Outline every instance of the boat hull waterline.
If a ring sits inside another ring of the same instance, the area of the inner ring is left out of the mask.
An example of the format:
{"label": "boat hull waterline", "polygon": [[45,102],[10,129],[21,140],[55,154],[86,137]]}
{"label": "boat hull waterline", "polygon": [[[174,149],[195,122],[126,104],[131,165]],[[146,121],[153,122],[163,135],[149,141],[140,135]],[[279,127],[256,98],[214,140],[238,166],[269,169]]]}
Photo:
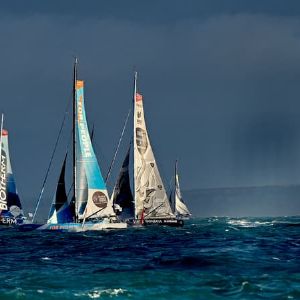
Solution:
{"label": "boat hull waterline", "polygon": [[104,222],[86,222],[85,224],[79,223],[71,223],[49,224],[45,224],[35,229],[40,230],[60,231],[73,232],[97,231],[115,229],[124,229],[128,228],[127,223],[118,222],[116,223]]}
{"label": "boat hull waterline", "polygon": [[23,223],[23,219],[21,218],[17,219],[19,218],[8,217],[4,216],[0,216],[0,226],[15,226]]}
{"label": "boat hull waterline", "polygon": [[152,225],[161,225],[175,227],[182,227],[184,225],[184,221],[180,219],[146,219],[144,220],[144,224],[145,226]]}
{"label": "boat hull waterline", "polygon": [[141,220],[128,220],[127,222],[129,227],[139,227],[156,225],[163,226],[180,227],[184,226],[184,221],[181,219],[168,219],[156,218],[153,218],[149,219],[144,219],[141,223]]}

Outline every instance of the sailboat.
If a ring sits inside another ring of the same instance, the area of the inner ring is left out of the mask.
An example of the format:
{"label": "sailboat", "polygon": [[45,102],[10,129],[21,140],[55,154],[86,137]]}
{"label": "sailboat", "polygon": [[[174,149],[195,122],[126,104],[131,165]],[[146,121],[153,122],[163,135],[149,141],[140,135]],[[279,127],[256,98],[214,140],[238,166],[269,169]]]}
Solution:
{"label": "sailboat", "polygon": [[133,207],[129,206],[130,210],[126,209],[126,214],[131,213],[131,218],[126,217],[130,223],[136,224],[147,225],[157,224],[158,225],[183,226],[183,220],[176,219],[172,211],[159,171],[150,142],[144,115],[143,96],[137,92],[137,72],[135,72],[134,81],[134,85],[133,104],[134,108],[133,144],[133,177],[134,193],[129,193],[130,189],[128,176],[129,150],[124,161],[114,190],[113,199],[114,204],[121,206],[121,218],[123,218],[125,205],[133,202]]}
{"label": "sailboat", "polygon": [[109,198],[107,188],[102,176],[98,162],[92,145],[87,123],[84,102],[84,81],[77,79],[77,59],[75,59],[74,67],[73,98],[73,162],[72,160],[73,173],[72,198],[69,204],[65,186],[65,173],[67,154],[64,160],[58,182],[57,188],[51,208],[47,223],[37,228],[40,230],[49,230],[72,231],[78,232],[89,230],[116,229],[127,228],[127,223],[119,221],[113,209],[112,203]]}
{"label": "sailboat", "polygon": [[174,188],[171,192],[170,199],[171,206],[176,218],[181,219],[188,220],[191,216],[191,214],[186,204],[183,199],[180,188],[178,172],[178,162],[176,159],[175,166],[175,175]]}
{"label": "sailboat", "polygon": [[22,224],[25,218],[23,212],[19,196],[17,192],[16,185],[13,174],[11,164],[9,152],[8,141],[8,131],[3,128],[3,113],[2,116],[1,122],[0,141],[0,147],[1,159],[0,168],[0,225],[15,225]]}

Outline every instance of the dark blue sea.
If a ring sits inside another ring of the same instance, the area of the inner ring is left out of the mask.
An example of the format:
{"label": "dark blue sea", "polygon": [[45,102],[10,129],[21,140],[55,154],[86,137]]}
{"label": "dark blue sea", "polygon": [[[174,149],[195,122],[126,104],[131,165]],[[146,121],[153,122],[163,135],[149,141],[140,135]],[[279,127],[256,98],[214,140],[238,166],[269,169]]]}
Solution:
{"label": "dark blue sea", "polygon": [[194,219],[187,221],[183,228],[154,227],[142,228],[133,228],[126,230],[83,233],[33,232],[20,232],[15,229],[0,230],[0,254],[1,258],[0,275],[0,299],[133,299],[300,299],[300,217],[284,217],[282,218],[216,218]]}

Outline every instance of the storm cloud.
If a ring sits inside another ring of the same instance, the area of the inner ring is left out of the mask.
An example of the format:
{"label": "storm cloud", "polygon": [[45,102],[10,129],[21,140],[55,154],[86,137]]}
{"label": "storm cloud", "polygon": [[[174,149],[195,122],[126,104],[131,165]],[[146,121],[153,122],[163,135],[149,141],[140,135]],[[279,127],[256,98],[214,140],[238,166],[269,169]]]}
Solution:
{"label": "storm cloud", "polygon": [[[277,1],[272,7],[265,1],[253,1],[251,5],[239,5],[239,1],[214,1],[207,2],[191,1],[189,6],[179,1],[154,2],[152,6],[132,1],[134,9],[119,3],[114,10],[108,3],[103,7],[95,2],[81,7],[76,1],[72,7],[65,4],[43,6],[34,1],[29,1],[27,6],[2,5],[0,17],[1,55],[1,97],[0,108],[5,114],[5,126],[10,132],[10,143],[12,162],[21,196],[32,199],[38,195],[66,106],[71,94],[73,55],[79,56],[79,75],[86,83],[87,112],[90,124],[94,123],[96,130],[96,151],[104,174],[107,169],[119,136],[127,112],[131,105],[133,70],[139,71],[138,86],[145,99],[146,117],[151,140],[167,186],[172,173],[174,159],[179,158],[182,185],[183,189],[222,187],[298,184],[300,180],[300,87],[300,26],[297,15],[300,9],[292,0],[288,9]],[[59,147],[46,191],[46,197],[51,198],[61,161],[60,156],[65,150],[66,142]],[[121,160],[130,136],[129,128],[118,159]],[[69,137],[67,130],[64,139]]]}

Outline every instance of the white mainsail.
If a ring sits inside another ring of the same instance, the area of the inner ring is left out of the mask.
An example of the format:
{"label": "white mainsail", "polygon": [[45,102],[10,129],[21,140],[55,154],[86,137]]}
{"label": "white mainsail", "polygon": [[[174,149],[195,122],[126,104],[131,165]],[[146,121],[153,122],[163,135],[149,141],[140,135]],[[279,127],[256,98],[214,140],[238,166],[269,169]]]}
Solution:
{"label": "white mainsail", "polygon": [[182,195],[180,189],[178,172],[177,171],[177,163],[176,161],[175,174],[175,214],[177,216],[190,217],[191,215],[191,214],[183,200]]}
{"label": "white mainsail", "polygon": [[137,93],[136,85],[137,73],[135,73],[134,90],[134,185],[135,191],[134,195],[135,205],[135,218],[140,219],[142,215],[146,218],[174,218],[168,199],[156,162],[152,149],[146,127],[143,104],[143,99],[141,94]]}

